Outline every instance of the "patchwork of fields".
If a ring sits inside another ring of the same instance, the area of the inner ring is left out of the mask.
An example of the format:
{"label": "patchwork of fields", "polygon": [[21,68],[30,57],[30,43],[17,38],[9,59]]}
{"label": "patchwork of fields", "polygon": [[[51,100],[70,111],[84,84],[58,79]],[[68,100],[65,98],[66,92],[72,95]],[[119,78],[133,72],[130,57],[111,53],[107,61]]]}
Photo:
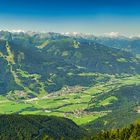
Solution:
{"label": "patchwork of fields", "polygon": [[[132,75],[124,75],[120,76],[116,75],[110,75],[111,79],[111,80],[106,83],[101,83],[101,82],[91,86],[92,87],[83,87],[79,86],[71,87],[66,87],[55,93],[52,93],[44,96],[40,96],[35,98],[23,100],[11,100],[5,97],[1,96],[0,97],[0,113],[3,114],[29,114],[48,115],[52,115],[66,117],[71,119],[79,125],[85,125],[95,121],[95,120],[107,115],[113,111],[111,107],[109,107],[120,100],[117,95],[113,94],[112,95],[109,93],[113,93],[117,91],[121,88],[127,86],[136,85],[140,85],[140,75],[130,76]],[[69,91],[71,92],[66,92]]]}

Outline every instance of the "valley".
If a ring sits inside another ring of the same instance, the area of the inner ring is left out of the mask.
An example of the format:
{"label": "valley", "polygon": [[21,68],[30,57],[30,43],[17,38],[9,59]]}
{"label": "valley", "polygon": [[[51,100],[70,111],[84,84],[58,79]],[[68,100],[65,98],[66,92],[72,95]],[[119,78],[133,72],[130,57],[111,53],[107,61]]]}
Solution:
{"label": "valley", "polygon": [[[117,107],[115,104],[120,102],[120,97],[119,99],[117,93],[115,94],[116,90],[117,91],[123,87],[132,86],[139,86],[140,84],[140,75],[125,75],[121,76],[109,75],[111,80],[110,80],[106,83],[100,83],[95,84],[90,87],[81,87],[77,86],[73,87],[65,87],[62,89],[54,93],[49,94],[44,96],[38,96],[34,98],[29,99],[25,99],[19,100],[20,96],[20,94],[19,93],[19,98],[12,100],[5,98],[7,97],[1,96],[0,101],[0,109],[1,107],[0,113],[3,114],[21,114],[25,115],[30,114],[38,115],[57,116],[65,117],[71,119],[76,123],[79,125],[85,126],[86,128],[90,129],[89,123],[96,123],[98,119],[103,120],[105,116],[109,116],[114,110],[118,110],[123,111],[119,108],[120,106]],[[133,123],[134,119],[138,119],[140,115],[137,111],[137,110],[140,105],[139,101],[135,106],[133,106],[132,110],[126,110],[125,114],[126,113],[128,113],[133,112],[135,115],[129,123]],[[132,103],[127,102],[127,97],[120,95],[122,99],[126,98],[126,105],[124,109],[125,109],[129,108]],[[115,109],[113,108],[109,108],[110,105],[115,105]],[[140,98],[138,94],[137,95],[136,93],[135,98],[139,99]],[[124,124],[120,124],[120,128],[121,127],[125,126],[125,122]],[[114,93],[114,94],[114,95],[110,95],[109,92]],[[102,124],[100,129],[104,128],[104,124],[102,127]],[[120,105],[123,107],[124,102]],[[133,100],[134,104],[137,101]],[[70,91],[68,93],[64,92],[66,91]],[[101,98],[103,97],[102,96],[106,95],[106,97]]]}
{"label": "valley", "polygon": [[18,33],[0,32],[0,65],[2,68],[0,71],[0,114],[13,115],[24,115],[22,116],[30,115],[51,116],[62,117],[70,119],[79,126],[85,129],[90,133],[94,134],[103,131],[125,127],[139,119],[140,115],[139,111],[140,105],[140,60],[137,53],[136,55],[133,51],[129,51],[126,49],[120,49],[120,45],[118,48],[109,46],[105,46],[96,41],[92,38],[84,39],[86,38],[70,37],[55,33],[35,33],[31,34],[25,33]]}

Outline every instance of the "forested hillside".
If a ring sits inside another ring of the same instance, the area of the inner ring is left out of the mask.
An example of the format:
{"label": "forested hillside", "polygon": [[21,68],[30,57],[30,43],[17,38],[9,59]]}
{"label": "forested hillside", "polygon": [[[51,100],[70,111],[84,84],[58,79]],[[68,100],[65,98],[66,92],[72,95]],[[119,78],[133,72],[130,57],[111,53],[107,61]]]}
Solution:
{"label": "forested hillside", "polygon": [[79,140],[83,138],[84,137],[88,136],[88,135],[87,131],[80,127],[75,124],[75,123],[68,119],[57,117],[51,116],[51,117],[35,115],[24,115],[26,116],[18,115],[0,115],[0,139],[3,140],[46,140],[58,140],[62,139],[69,140]]}
{"label": "forested hillside", "polygon": [[140,138],[140,124],[138,123],[135,124],[132,124],[128,127],[120,129],[116,129],[115,131],[115,129],[110,131],[103,132],[97,135],[98,136],[92,136],[94,137],[89,140],[139,140]]}
{"label": "forested hillside", "polygon": [[22,139],[29,140],[139,140],[140,136],[140,126],[139,122],[136,122],[136,123],[121,129],[117,129],[106,131],[101,132],[98,134],[94,134],[90,133],[82,128],[82,127],[77,126],[75,123],[68,119],[57,117],[52,116],[48,117],[47,116],[29,115],[21,116],[23,115],[0,115],[0,139],[3,140],[24,140]]}

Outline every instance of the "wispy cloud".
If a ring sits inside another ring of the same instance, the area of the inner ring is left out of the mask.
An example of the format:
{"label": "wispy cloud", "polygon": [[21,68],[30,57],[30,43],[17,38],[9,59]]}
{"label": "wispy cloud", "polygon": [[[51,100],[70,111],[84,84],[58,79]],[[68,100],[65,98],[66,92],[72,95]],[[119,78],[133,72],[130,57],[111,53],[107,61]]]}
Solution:
{"label": "wispy cloud", "polygon": [[119,35],[119,32],[111,32],[107,33],[104,33],[105,36],[115,37]]}
{"label": "wispy cloud", "polygon": [[25,32],[25,31],[21,29],[16,29],[18,30],[11,30],[10,32],[16,33]]}
{"label": "wispy cloud", "polygon": [[19,29],[15,30],[17,29],[10,30],[12,29],[8,30],[10,29],[6,29],[4,30],[0,30],[1,31],[5,31],[13,33],[22,33],[20,32],[24,33],[27,32],[25,31],[21,29]]}

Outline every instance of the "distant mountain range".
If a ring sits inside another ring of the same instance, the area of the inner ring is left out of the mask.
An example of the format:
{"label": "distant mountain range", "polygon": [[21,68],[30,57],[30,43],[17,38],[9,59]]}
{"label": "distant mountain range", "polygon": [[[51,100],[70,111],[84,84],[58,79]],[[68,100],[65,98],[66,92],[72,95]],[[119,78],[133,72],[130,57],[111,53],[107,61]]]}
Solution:
{"label": "distant mountain range", "polygon": [[107,34],[100,36],[96,36],[92,34],[87,34],[79,33],[73,32],[75,33],[68,33],[70,32],[63,34],[70,37],[80,38],[84,39],[91,40],[98,43],[103,44],[106,46],[111,47],[122,49],[129,51],[131,51],[136,54],[139,54],[140,52],[139,45],[140,47],[140,37],[138,36],[131,36],[129,37],[121,35],[105,35]]}

